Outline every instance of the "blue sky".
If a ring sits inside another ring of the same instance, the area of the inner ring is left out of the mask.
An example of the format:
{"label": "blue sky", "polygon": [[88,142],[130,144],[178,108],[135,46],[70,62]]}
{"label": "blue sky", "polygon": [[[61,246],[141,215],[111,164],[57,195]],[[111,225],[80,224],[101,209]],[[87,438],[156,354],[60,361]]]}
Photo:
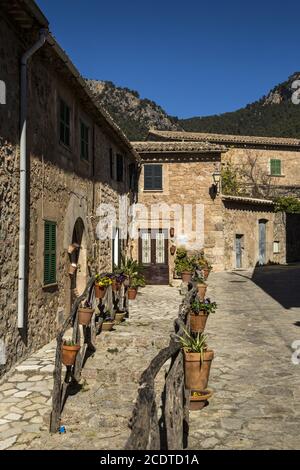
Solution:
{"label": "blue sky", "polygon": [[60,44],[66,51],[83,76],[96,79],[113,81],[117,85],[137,90],[141,96],[154,100],[170,114],[183,118],[216,114],[237,109],[259,98],[294,72],[300,70],[299,58],[300,2],[295,0],[280,1],[276,0],[254,0],[247,2],[232,0],[184,0],[138,0],[37,0],[38,4],[50,22],[51,30]]}

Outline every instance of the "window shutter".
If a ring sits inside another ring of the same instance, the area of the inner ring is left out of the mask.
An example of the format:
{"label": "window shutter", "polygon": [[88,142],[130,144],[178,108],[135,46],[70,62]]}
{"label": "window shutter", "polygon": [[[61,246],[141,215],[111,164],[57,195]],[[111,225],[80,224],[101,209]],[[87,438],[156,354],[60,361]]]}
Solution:
{"label": "window shutter", "polygon": [[56,224],[53,222],[45,221],[44,232],[44,285],[52,284],[56,282]]}
{"label": "window shutter", "polygon": [[277,159],[271,159],[271,175],[281,175],[281,160]]}
{"label": "window shutter", "polygon": [[144,166],[144,189],[147,190],[162,190],[162,165],[150,165],[150,164]]}

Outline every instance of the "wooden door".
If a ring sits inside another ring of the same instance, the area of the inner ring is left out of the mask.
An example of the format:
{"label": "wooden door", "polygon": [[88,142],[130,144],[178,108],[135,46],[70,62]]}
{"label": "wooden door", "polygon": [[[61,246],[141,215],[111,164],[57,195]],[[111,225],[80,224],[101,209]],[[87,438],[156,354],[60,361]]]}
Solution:
{"label": "wooden door", "polygon": [[242,245],[243,235],[236,235],[235,239],[235,243],[236,261],[236,267],[237,269],[242,268]]}
{"label": "wooden door", "polygon": [[263,265],[266,264],[266,220],[260,220],[259,223],[259,265]]}
{"label": "wooden door", "polygon": [[144,230],[140,230],[139,237],[139,262],[143,265],[144,269],[143,273],[147,284],[169,284],[168,250],[168,230],[162,229],[146,229]]}

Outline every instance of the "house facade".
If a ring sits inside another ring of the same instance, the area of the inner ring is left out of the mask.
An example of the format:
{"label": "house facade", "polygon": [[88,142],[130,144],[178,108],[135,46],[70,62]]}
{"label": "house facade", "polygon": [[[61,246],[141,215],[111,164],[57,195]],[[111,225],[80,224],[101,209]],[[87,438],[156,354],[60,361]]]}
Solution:
{"label": "house facade", "polygon": [[[118,218],[120,201],[125,199],[129,203],[135,199],[135,187],[134,178],[140,157],[121,131],[106,112],[100,108],[78,72],[66,54],[47,31],[49,23],[33,1],[0,2],[0,81],[5,84],[6,100],[0,106],[0,208],[1,212],[0,277],[0,337],[2,352],[1,376],[14,364],[45,344],[53,338],[70,309],[73,298],[84,290],[90,273],[111,271],[113,264],[118,264],[120,253],[128,250],[127,241],[119,238]],[[27,82],[25,91],[27,100],[26,125],[26,165],[22,167],[21,157],[24,152],[24,142],[20,141],[24,120],[24,107],[21,102],[22,97],[21,68],[24,64],[24,53],[40,40],[42,34],[45,40],[28,60],[26,74]],[[99,206],[104,202],[115,208],[116,220],[110,228],[111,236],[99,240],[96,233],[99,216]],[[20,279],[20,248],[19,243],[21,230],[20,207],[24,203],[26,214],[24,257],[24,279]],[[20,199],[21,180],[26,172],[26,190]],[[20,310],[20,287],[24,288],[24,311]],[[72,275],[70,270],[72,264],[76,266]]]}
{"label": "house facade", "polygon": [[[300,227],[299,216],[275,211],[274,198],[278,196],[300,196],[299,174],[300,140],[296,139],[259,137],[251,136],[234,136],[186,132],[149,130],[148,141],[132,143],[141,156],[143,165],[139,186],[139,201],[143,203],[150,209],[154,202],[164,201],[169,204],[190,205],[203,205],[203,224],[197,224],[196,211],[190,213],[194,230],[203,231],[193,235],[197,240],[197,248],[204,248],[206,256],[216,270],[226,270],[248,268],[269,263],[281,263],[300,260],[300,248],[296,238]],[[151,243],[149,236],[144,235],[145,240],[140,239],[136,246],[136,254],[145,265],[146,271],[159,273],[160,266],[155,265],[157,245],[154,232]],[[166,229],[165,236],[168,240],[165,244],[165,262],[168,266],[169,282],[173,280],[175,252],[173,247],[184,246],[191,252],[195,247],[190,241],[189,233],[185,233],[187,240],[178,233],[172,238]],[[214,183],[216,172],[219,172],[220,182]],[[155,219],[151,221],[158,226]]]}

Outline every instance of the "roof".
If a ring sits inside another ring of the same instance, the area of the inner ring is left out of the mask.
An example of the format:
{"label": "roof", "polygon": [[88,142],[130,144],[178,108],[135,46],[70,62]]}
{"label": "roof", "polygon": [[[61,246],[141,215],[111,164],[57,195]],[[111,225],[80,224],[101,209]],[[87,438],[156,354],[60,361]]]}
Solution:
{"label": "roof", "polygon": [[[85,103],[90,106],[97,115],[99,121],[109,129],[114,136],[126,149],[134,157],[136,161],[140,161],[139,155],[133,147],[123,132],[110,115],[99,103],[97,99],[93,94],[85,81],[64,50],[59,45],[53,36],[49,32],[47,43],[61,61],[63,67],[65,67],[75,80],[76,84],[83,94]],[[33,0],[3,0],[0,7],[5,10],[8,14],[13,17],[16,22],[22,29],[31,30],[33,24],[39,28],[43,28],[48,27],[48,21],[36,4]],[[73,81],[69,83],[74,87]]]}
{"label": "roof", "polygon": [[96,111],[100,116],[105,123],[109,126],[114,133],[117,138],[127,149],[134,156],[137,161],[140,161],[140,156],[134,148],[121,129],[116,123],[113,119],[111,115],[99,104],[99,100],[97,98],[92,92],[86,82],[72,62],[66,53],[59,45],[53,36],[49,34],[47,41],[57,55],[62,61],[72,75],[76,79],[77,83],[81,88],[85,94],[87,99],[94,107]]}
{"label": "roof", "polygon": [[252,204],[269,205],[275,205],[274,201],[271,200],[254,198],[241,196],[228,195],[222,194],[221,196],[223,201],[239,202]]}
{"label": "roof", "polygon": [[32,0],[1,0],[0,7],[13,17],[17,24],[22,28],[26,30],[31,30],[34,26],[42,28],[48,28],[49,22],[36,3]]}
{"label": "roof", "polygon": [[261,145],[292,147],[300,147],[300,139],[290,138],[286,138],[254,136],[231,135],[195,132],[177,131],[159,131],[161,130],[149,129],[148,138],[178,141],[198,141],[215,143],[228,144]]}
{"label": "roof", "polygon": [[221,145],[217,145],[206,142],[183,142],[165,141],[161,142],[155,141],[144,141],[140,142],[131,142],[136,151],[141,154],[146,153],[175,153],[173,152],[182,153],[215,153],[226,152],[226,147]]}

